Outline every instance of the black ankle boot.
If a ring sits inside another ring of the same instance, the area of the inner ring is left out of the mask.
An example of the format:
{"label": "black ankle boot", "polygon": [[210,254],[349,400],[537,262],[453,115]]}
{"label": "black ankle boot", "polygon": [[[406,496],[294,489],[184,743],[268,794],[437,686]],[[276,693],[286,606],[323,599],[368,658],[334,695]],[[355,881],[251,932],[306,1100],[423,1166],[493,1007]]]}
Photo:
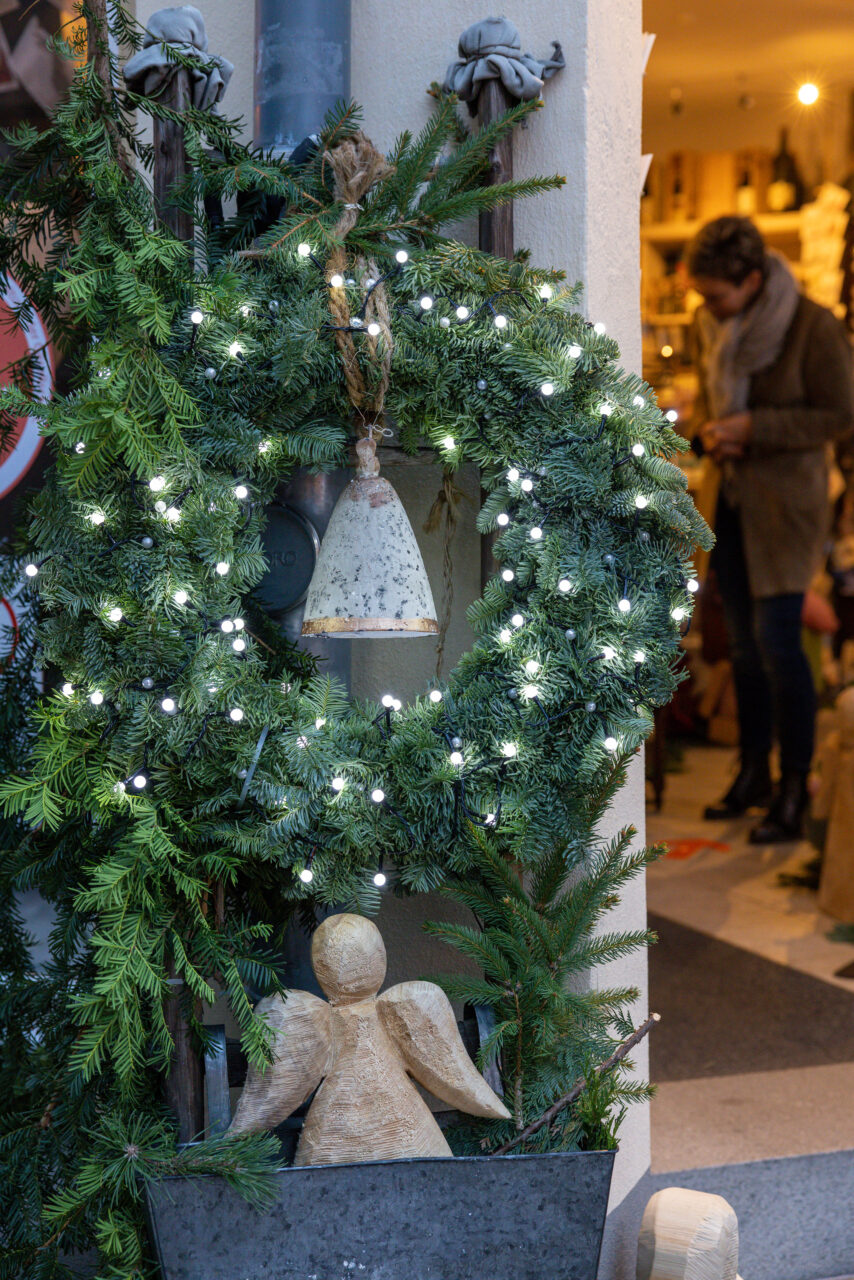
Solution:
{"label": "black ankle boot", "polygon": [[749,842],[753,844],[767,844],[799,840],[802,835],[803,818],[808,804],[807,773],[790,772],[783,775],[778,791],[767,815],[749,834]]}
{"label": "black ankle boot", "polygon": [[718,804],[707,806],[703,813],[706,820],[722,820],[734,818],[744,814],[752,807],[763,807],[769,804],[772,794],[772,787],[767,754],[758,754],[750,753],[742,756],[739,771],[731,787]]}

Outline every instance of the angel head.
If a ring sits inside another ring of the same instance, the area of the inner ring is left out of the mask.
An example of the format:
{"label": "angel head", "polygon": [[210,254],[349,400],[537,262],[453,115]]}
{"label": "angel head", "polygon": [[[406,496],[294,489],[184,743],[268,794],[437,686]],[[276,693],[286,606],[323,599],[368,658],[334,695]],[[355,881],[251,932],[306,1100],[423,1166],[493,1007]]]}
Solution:
{"label": "angel head", "polygon": [[387,961],[385,948],[379,929],[370,919],[349,914],[340,914],[329,917],[320,924],[312,937],[311,952],[312,966],[321,988],[333,1006],[349,1004],[376,997],[386,976]]}

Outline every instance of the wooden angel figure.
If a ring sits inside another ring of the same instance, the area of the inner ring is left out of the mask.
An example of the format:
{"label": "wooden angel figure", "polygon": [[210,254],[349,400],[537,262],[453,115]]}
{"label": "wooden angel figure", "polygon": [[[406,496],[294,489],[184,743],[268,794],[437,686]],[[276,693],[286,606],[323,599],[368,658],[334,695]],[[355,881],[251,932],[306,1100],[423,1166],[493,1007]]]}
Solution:
{"label": "wooden angel figure", "polygon": [[845,923],[854,924],[854,844],[851,833],[854,828],[854,687],[843,690],[836,702],[836,728],[826,735],[818,753],[817,773],[811,807],[813,818],[828,820],[818,897],[818,904],[824,912]]}
{"label": "wooden angel figure", "polygon": [[294,1162],[301,1166],[406,1158],[451,1156],[452,1152],[433,1116],[410,1077],[455,1108],[479,1117],[508,1118],[510,1113],[475,1068],[461,1041],[450,1001],[438,985],[421,981],[404,982],[377,996],[386,974],[386,953],[380,932],[368,918],[342,913],[325,919],[312,936],[312,966],[328,1001],[301,990],[266,998],[256,1007],[274,1029],[273,1062],[262,1072],[251,1066],[228,1133],[233,1136],[272,1129],[282,1122],[317,1089],[303,1127]]}

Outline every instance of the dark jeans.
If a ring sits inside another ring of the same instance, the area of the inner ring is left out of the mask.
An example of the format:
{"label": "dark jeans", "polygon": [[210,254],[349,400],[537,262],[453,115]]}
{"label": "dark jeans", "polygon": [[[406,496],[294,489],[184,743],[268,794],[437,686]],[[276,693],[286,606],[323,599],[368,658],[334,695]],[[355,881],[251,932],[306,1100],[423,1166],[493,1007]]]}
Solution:
{"label": "dark jeans", "polygon": [[811,671],[801,645],[801,620],[803,592],[755,599],[750,592],[739,513],[720,497],[715,520],[716,544],[712,558],[721,593],[733,667],[742,754],[770,752],[774,728],[779,742],[781,770],[784,774],[809,771],[814,746],[815,694]]}

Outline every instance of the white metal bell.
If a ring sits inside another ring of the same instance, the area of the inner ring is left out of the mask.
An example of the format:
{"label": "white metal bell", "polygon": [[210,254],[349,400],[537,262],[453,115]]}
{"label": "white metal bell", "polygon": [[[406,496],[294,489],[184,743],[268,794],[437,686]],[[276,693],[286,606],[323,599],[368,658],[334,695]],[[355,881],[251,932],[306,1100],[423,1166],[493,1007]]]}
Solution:
{"label": "white metal bell", "polygon": [[426,569],[411,525],[393,485],[380,476],[374,441],[367,438],[356,442],[358,461],[355,476],[338,499],[320,549],[308,592],[301,634],[335,638],[371,638],[433,635],[439,633],[435,607]]}

